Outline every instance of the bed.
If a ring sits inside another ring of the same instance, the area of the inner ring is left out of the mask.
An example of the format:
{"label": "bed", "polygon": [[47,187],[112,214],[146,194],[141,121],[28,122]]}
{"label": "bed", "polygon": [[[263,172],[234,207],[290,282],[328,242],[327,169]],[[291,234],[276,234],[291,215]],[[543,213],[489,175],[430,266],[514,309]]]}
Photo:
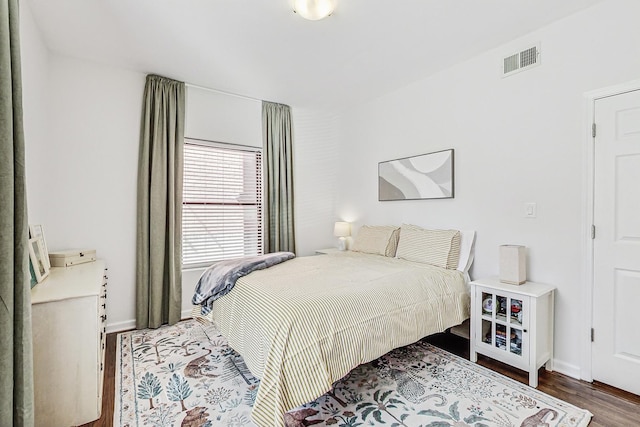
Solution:
{"label": "bed", "polygon": [[462,240],[462,252],[457,269],[449,269],[379,254],[349,251],[332,254],[296,258],[240,278],[229,293],[214,301],[207,317],[227,339],[231,347],[241,355],[251,372],[261,380],[252,415],[253,421],[260,427],[284,427],[283,413],[316,398],[330,390],[334,382],[342,378],[358,365],[374,360],[391,350],[414,342],[426,336],[459,324],[469,317],[468,267],[471,263],[474,234]]}

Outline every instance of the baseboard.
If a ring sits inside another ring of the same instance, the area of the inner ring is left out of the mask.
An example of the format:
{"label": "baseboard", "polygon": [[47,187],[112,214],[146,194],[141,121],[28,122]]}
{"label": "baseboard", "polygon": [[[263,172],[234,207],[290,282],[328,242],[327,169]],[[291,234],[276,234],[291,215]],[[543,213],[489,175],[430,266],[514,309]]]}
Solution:
{"label": "baseboard", "polygon": [[135,329],[136,325],[135,319],[112,323],[108,323],[106,327],[106,334],[117,332],[121,332],[130,330]]}
{"label": "baseboard", "polygon": [[[112,323],[108,323],[106,327],[106,333],[121,332],[131,330],[136,328],[136,322],[134,318],[129,320]],[[192,309],[188,309],[181,312],[181,320],[187,319],[192,317]]]}
{"label": "baseboard", "polygon": [[553,363],[553,367],[554,371],[555,371],[573,378],[577,379],[581,379],[581,371],[580,367],[554,358]]}

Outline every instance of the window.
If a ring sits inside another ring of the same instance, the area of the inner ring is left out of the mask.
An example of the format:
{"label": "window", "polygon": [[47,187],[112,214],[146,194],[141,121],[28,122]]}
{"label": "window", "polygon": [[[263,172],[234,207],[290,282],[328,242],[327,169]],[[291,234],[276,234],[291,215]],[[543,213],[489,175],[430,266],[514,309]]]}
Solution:
{"label": "window", "polygon": [[182,259],[183,267],[207,266],[217,261],[247,256],[261,255],[263,251],[262,236],[262,168],[261,151],[254,148],[212,143],[185,139],[184,150],[184,171],[182,237]]}

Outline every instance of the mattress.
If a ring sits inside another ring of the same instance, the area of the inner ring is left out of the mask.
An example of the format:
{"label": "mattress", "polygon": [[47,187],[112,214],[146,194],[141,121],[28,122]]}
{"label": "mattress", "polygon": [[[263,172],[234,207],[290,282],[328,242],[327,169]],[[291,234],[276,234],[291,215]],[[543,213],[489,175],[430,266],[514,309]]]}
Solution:
{"label": "mattress", "polygon": [[395,348],[410,344],[426,336],[459,324],[469,317],[469,291],[462,272],[381,256],[347,252],[333,254],[296,258],[264,270],[254,272],[238,280],[232,291],[214,302],[209,318],[227,339],[231,347],[241,355],[251,372],[261,380],[252,415],[253,421],[260,427],[284,427],[283,416],[285,412],[314,399],[330,390],[334,382],[342,378],[357,366],[375,359]]}

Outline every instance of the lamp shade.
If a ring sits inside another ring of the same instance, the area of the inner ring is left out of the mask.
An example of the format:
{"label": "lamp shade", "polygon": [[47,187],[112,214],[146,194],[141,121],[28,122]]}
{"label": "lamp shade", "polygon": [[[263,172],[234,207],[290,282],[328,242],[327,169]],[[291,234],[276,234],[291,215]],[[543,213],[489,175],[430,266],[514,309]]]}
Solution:
{"label": "lamp shade", "polygon": [[333,11],[335,7],[335,0],[294,0],[293,5],[294,11],[304,18],[310,20],[320,20],[330,15]]}
{"label": "lamp shade", "polygon": [[339,237],[346,237],[350,236],[351,232],[351,227],[350,223],[346,222],[335,222],[334,229],[334,236]]}

